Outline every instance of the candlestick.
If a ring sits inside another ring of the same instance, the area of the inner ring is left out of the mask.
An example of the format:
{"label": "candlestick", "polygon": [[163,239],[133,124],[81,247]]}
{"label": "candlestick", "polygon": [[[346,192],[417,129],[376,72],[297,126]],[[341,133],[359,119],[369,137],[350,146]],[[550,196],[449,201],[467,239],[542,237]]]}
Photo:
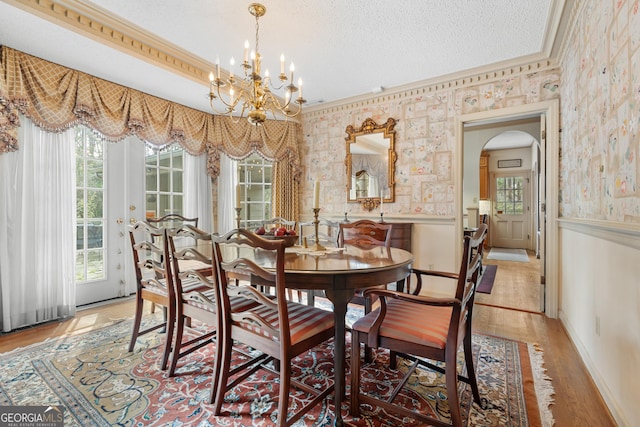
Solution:
{"label": "candlestick", "polygon": [[323,251],[327,249],[323,246],[319,244],[319,221],[318,217],[320,209],[318,208],[313,208],[314,215],[314,219],[315,237],[315,241],[312,250],[317,251]]}
{"label": "candlestick", "polygon": [[241,199],[240,201],[241,191],[240,184],[237,184],[236,187],[236,209],[241,208]]}
{"label": "candlestick", "polygon": [[240,214],[242,209],[241,207],[237,207],[235,208],[236,216],[236,228],[241,228],[240,226],[241,218]]}
{"label": "candlestick", "polygon": [[319,181],[316,180],[314,183],[314,200],[313,209],[319,209],[319,203],[320,189],[320,185]]}

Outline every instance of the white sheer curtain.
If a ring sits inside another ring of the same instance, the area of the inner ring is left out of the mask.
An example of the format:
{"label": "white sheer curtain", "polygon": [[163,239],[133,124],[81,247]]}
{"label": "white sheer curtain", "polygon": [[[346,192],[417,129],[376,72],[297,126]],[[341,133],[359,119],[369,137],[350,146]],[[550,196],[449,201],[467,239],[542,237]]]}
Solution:
{"label": "white sheer curtain", "polygon": [[218,201],[217,208],[218,226],[216,230],[218,233],[222,234],[236,228],[235,211],[235,189],[238,181],[237,172],[237,162],[233,160],[224,154],[221,154],[220,163],[220,173],[217,181],[218,189]]}
{"label": "white sheer curtain", "polygon": [[1,326],[3,331],[9,331],[20,327],[69,316],[75,315],[75,179],[75,146],[73,129],[57,134],[44,132],[23,116],[18,134],[20,149],[16,152],[0,154],[0,284]]}
{"label": "white sheer curtain", "polygon": [[199,217],[198,225],[201,229],[209,232],[213,232],[212,188],[210,178],[207,174],[206,167],[206,155],[196,156],[192,156],[185,151],[183,158],[184,163],[183,186],[183,215],[187,217]]}

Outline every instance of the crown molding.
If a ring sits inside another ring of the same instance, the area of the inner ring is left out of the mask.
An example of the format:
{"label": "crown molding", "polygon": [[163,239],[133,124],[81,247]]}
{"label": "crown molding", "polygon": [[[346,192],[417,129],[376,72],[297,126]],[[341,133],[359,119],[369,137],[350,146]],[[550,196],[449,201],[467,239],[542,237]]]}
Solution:
{"label": "crown molding", "polygon": [[570,43],[570,40],[574,39],[577,29],[577,25],[576,25],[578,18],[581,14],[587,2],[575,1],[571,0],[572,6],[568,16],[567,29],[562,40],[562,43],[560,47],[558,52],[558,56],[560,63],[564,62],[566,55],[567,55]]}
{"label": "crown molding", "polygon": [[96,5],[75,0],[1,0],[7,3],[55,24],[98,42],[204,85],[208,87],[209,81],[208,77],[210,70],[214,70],[214,64],[206,61],[165,40],[149,36],[149,33],[132,23],[122,19],[115,19],[104,9]]}
{"label": "crown molding", "polygon": [[510,77],[553,69],[558,67],[557,61],[547,58],[545,54],[538,53],[467,70],[392,88],[385,89],[384,94],[367,94],[321,104],[306,107],[302,114],[306,118],[346,110],[368,106],[390,101],[432,95],[442,90],[455,89],[462,89],[480,84],[498,81]]}

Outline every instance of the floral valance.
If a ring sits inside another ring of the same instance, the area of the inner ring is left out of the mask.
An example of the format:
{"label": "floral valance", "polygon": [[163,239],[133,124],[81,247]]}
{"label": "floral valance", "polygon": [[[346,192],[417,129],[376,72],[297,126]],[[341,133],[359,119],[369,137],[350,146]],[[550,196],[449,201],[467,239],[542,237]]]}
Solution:
{"label": "floral valance", "polygon": [[107,141],[119,141],[130,135],[135,135],[146,142],[159,147],[178,142],[191,155],[207,154],[208,174],[215,178],[220,172],[219,163],[220,151],[234,158],[243,158],[255,151],[270,160],[277,162],[285,160],[291,165],[293,178],[299,180],[301,173],[298,146],[301,130],[299,124],[283,121],[268,121],[258,128],[241,119],[235,124],[233,119],[206,113],[171,102],[61,66],[4,46],[0,46],[0,153],[18,150],[17,129],[20,125],[18,113],[22,113],[43,129],[52,132],[59,132],[78,124],[83,124],[99,132]]}

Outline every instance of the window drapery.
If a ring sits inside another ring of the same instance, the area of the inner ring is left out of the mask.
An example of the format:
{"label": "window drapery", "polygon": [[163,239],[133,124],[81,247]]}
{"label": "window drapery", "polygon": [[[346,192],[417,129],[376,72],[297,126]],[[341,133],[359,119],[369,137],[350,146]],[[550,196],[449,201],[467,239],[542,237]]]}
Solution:
{"label": "window drapery", "polygon": [[370,178],[370,181],[368,190],[370,195],[377,195],[380,191],[388,186],[388,166],[387,159],[378,155],[368,155],[354,154],[352,157],[352,176],[355,177],[356,173],[363,170],[367,172]]}
{"label": "window drapery", "polygon": [[206,173],[206,160],[204,156],[195,156],[185,153],[183,156],[184,167],[183,176],[183,215],[190,218],[195,217],[199,218],[199,228],[209,232],[213,232],[212,197],[212,192],[211,179]]}
{"label": "window drapery", "polygon": [[0,153],[18,150],[17,129],[20,125],[18,113],[24,114],[40,127],[51,132],[58,132],[79,124],[83,124],[99,132],[109,141],[119,141],[132,134],[153,145],[162,146],[177,142],[190,154],[196,156],[207,153],[207,173],[214,178],[220,174],[220,151],[235,159],[244,158],[254,151],[274,162],[287,161],[290,180],[282,180],[285,185],[299,181],[301,174],[298,146],[301,133],[301,125],[288,121],[267,121],[260,126],[253,126],[245,120],[235,121],[229,117],[209,114],[174,103],[61,66],[1,45],[0,78]]}
{"label": "window drapery", "polygon": [[237,162],[226,155],[222,154],[220,160],[220,173],[218,179],[218,192],[217,215],[218,220],[214,231],[223,234],[235,228],[236,228],[235,208],[235,190],[238,179],[236,171],[237,169]]}
{"label": "window drapery", "polygon": [[24,326],[70,316],[75,313],[75,210],[76,204],[75,179],[75,143],[73,130],[55,134],[44,131],[25,119],[16,136],[23,144],[20,150],[0,156],[0,223],[2,227],[0,234],[0,273],[1,327],[4,332]]}

